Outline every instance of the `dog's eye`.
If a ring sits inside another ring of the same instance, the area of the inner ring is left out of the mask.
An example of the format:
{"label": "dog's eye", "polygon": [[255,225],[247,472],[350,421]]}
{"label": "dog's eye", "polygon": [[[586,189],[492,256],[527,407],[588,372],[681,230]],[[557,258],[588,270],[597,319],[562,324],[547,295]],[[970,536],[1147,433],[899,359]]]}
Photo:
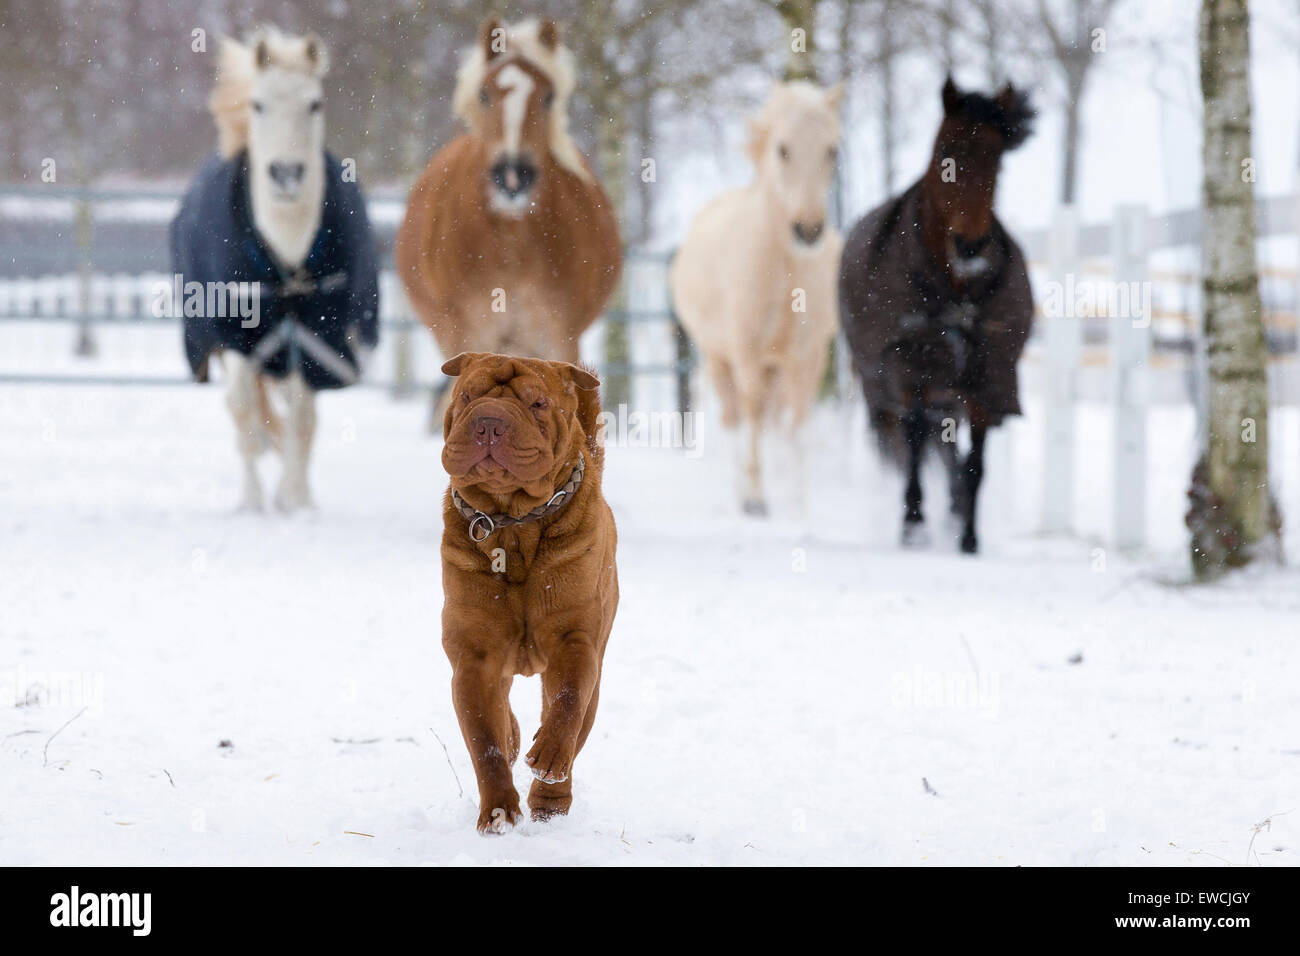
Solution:
{"label": "dog's eye", "polygon": [[462,404],[469,404],[470,400],[468,393],[461,393],[460,400]]}
{"label": "dog's eye", "polygon": [[539,398],[531,404],[531,408],[535,410],[544,410],[547,406],[547,401],[543,398]]}

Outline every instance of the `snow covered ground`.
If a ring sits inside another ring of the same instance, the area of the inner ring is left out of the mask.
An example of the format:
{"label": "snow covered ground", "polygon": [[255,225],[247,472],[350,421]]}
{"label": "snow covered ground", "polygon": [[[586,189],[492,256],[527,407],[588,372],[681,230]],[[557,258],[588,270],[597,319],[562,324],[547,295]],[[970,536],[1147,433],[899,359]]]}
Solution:
{"label": "snow covered ground", "polygon": [[[0,385],[0,864],[695,864],[1280,865],[1300,863],[1300,573],[1255,571],[1214,587],[1187,587],[1181,520],[1192,424],[1186,408],[1152,412],[1151,553],[1126,559],[1105,550],[1108,467],[1104,409],[1082,410],[1077,538],[1038,538],[1035,407],[992,447],[980,558],[961,557],[942,532],[940,497],[931,496],[936,544],[926,552],[898,550],[899,486],[867,457],[857,423],[826,407],[809,442],[806,512],[782,505],[766,523],[736,515],[726,444],[706,429],[698,455],[674,449],[610,448],[605,490],[620,524],[621,607],[606,659],[599,718],[577,766],[573,815],[497,838],[478,837],[472,770],[451,709],[448,666],[439,644],[440,443],[422,435],[425,406],[361,390],[323,395],[314,480],[319,512],[295,517],[233,515],[237,472],[230,426],[217,388]],[[1276,426],[1289,515],[1300,501],[1295,410]],[[518,679],[512,699],[526,736],[537,726],[539,682]]]}

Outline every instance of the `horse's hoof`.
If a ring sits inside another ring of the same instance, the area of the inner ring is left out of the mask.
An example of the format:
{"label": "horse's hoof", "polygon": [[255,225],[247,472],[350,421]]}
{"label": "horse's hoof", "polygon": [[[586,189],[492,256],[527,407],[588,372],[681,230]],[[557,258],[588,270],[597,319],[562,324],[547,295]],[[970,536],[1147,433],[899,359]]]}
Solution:
{"label": "horse's hoof", "polygon": [[744,514],[755,517],[768,517],[768,509],[766,503],[760,499],[746,499],[742,504],[742,510]]}
{"label": "horse's hoof", "polygon": [[906,522],[902,530],[901,537],[901,543],[904,547],[915,548],[928,546],[930,542],[930,535],[923,522]]}
{"label": "horse's hoof", "polygon": [[287,515],[302,510],[314,510],[315,506],[310,493],[299,490],[290,491],[282,490],[275,495],[274,502],[276,509],[280,512]]}
{"label": "horse's hoof", "polygon": [[965,532],[960,539],[960,550],[966,554],[974,554],[978,553],[978,541],[976,535],[970,532]]}

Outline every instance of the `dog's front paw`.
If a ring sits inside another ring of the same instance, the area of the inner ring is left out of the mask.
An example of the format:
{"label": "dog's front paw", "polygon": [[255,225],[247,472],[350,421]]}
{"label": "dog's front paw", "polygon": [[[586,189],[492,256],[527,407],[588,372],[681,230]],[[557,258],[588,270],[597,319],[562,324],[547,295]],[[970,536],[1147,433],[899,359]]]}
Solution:
{"label": "dog's front paw", "polygon": [[482,834],[506,834],[522,821],[523,817],[517,792],[500,795],[497,799],[482,802],[476,829]]}
{"label": "dog's front paw", "polygon": [[574,757],[574,741],[547,732],[545,727],[539,731],[536,741],[525,759],[535,778],[546,784],[554,784],[561,783],[568,779]]}

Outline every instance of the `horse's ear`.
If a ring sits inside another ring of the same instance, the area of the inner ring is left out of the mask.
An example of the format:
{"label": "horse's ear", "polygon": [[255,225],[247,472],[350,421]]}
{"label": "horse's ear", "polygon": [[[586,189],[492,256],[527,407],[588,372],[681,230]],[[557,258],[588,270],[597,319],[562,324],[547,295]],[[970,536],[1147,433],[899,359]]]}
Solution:
{"label": "horse's ear", "polygon": [[538,38],[542,45],[553,52],[559,45],[559,31],[555,21],[548,19],[543,21],[539,29]]}
{"label": "horse's ear", "polygon": [[1020,96],[1010,81],[1007,81],[995,95],[995,101],[1005,112],[1017,105]]}
{"label": "horse's ear", "polygon": [[480,44],[483,50],[485,62],[490,62],[498,56],[506,53],[506,31],[497,17],[490,17],[483,22],[480,31]]}
{"label": "horse's ear", "polygon": [[951,75],[947,75],[942,90],[942,99],[945,115],[949,115],[955,111],[958,105],[961,94]]}
{"label": "horse's ear", "polygon": [[827,105],[832,112],[838,112],[842,102],[845,91],[845,83],[841,81],[828,88],[825,92],[825,98]]}
{"label": "horse's ear", "polygon": [[453,377],[458,376],[462,373],[467,366],[482,356],[483,353],[469,352],[462,352],[445,362],[441,367],[443,374]]}
{"label": "horse's ear", "polygon": [[329,68],[329,60],[328,53],[322,39],[315,32],[306,34],[305,41],[305,54],[314,76],[318,78],[325,76]]}

